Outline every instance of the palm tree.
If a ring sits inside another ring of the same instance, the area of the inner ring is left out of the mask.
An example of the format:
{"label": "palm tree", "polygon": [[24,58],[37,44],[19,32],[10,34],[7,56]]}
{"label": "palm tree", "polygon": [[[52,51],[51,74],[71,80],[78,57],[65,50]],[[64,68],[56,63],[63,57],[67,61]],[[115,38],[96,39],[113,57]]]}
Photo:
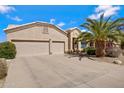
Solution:
{"label": "palm tree", "polygon": [[121,49],[123,49],[124,51],[124,33],[123,31],[121,35],[123,36],[121,37],[120,38],[120,45]]}
{"label": "palm tree", "polygon": [[110,21],[111,17],[110,17],[105,20],[104,18],[104,14],[101,15],[99,20],[87,18],[86,20],[87,22],[81,25],[83,27],[87,29],[88,30],[87,32],[83,32],[79,35],[78,39],[81,40],[86,40],[88,42],[92,41],[90,40],[94,41],[96,50],[96,56],[99,57],[103,56],[105,55],[106,41],[113,40],[111,41],[115,41],[117,42],[121,33],[121,32],[118,28],[117,30],[118,26],[119,26],[124,22],[124,18],[120,18],[113,21]]}

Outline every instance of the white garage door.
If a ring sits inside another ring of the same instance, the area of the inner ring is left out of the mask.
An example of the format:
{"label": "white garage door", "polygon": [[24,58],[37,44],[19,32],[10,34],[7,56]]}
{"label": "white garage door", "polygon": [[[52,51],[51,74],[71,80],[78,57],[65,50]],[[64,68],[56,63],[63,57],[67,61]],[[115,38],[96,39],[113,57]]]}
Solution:
{"label": "white garage door", "polygon": [[64,42],[53,42],[52,45],[52,50],[51,48],[52,54],[64,54]]}
{"label": "white garage door", "polygon": [[49,43],[47,42],[14,42],[16,46],[17,52],[17,56],[24,56],[37,55],[49,55]]}

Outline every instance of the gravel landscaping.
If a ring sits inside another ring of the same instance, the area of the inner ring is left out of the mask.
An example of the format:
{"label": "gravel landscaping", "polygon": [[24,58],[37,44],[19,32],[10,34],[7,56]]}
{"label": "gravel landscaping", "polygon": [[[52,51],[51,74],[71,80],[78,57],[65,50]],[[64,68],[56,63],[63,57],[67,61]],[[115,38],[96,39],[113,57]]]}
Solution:
{"label": "gravel landscaping", "polygon": [[4,58],[0,58],[0,88],[3,86],[6,79],[7,74],[9,65],[10,65],[10,61],[12,60],[5,60]]}
{"label": "gravel landscaping", "polygon": [[7,66],[6,60],[3,58],[1,58],[0,61],[0,79],[2,79],[7,76],[8,67]]}
{"label": "gravel landscaping", "polygon": [[121,54],[118,58],[110,57],[91,57],[93,56],[87,57],[90,59],[96,61],[102,62],[106,62],[114,64],[113,62],[114,60],[118,60],[122,61],[122,64],[120,65],[124,65],[124,56],[122,55]]}

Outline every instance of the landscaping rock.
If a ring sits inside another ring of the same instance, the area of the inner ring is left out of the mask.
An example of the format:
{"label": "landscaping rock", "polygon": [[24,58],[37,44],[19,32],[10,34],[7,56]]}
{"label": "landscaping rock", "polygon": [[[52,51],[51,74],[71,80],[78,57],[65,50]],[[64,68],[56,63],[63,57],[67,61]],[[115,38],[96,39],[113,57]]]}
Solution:
{"label": "landscaping rock", "polygon": [[113,57],[119,57],[122,52],[120,48],[116,47],[112,48],[110,48],[106,49],[106,56]]}
{"label": "landscaping rock", "polygon": [[8,67],[7,66],[6,60],[4,58],[0,58],[0,79],[1,79],[7,76]]}
{"label": "landscaping rock", "polygon": [[118,64],[122,64],[122,61],[116,59],[116,60],[113,61],[113,63]]}

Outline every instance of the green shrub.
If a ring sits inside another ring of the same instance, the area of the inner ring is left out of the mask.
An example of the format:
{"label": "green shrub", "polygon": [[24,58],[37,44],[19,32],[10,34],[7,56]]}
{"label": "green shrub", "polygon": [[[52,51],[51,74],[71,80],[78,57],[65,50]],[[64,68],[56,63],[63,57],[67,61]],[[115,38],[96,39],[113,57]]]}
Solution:
{"label": "green shrub", "polygon": [[96,49],[92,47],[87,47],[86,49],[85,47],[85,52],[89,55],[95,55],[95,53]]}
{"label": "green shrub", "polygon": [[16,54],[16,49],[15,45],[11,42],[7,42],[9,41],[1,43],[0,44],[0,58],[13,59],[15,58]]}

